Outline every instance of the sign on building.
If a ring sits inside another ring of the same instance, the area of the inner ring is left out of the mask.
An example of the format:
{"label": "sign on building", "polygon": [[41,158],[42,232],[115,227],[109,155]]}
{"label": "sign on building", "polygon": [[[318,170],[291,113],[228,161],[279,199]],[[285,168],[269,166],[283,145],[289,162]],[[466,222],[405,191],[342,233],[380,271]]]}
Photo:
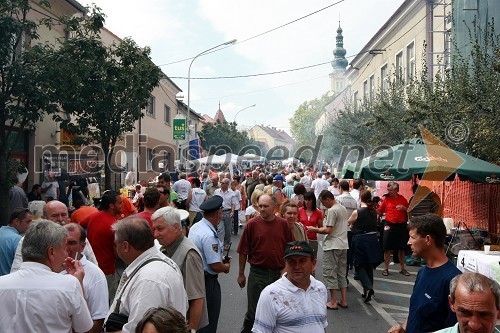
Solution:
{"label": "sign on building", "polygon": [[185,140],[186,138],[186,119],[178,119],[174,118],[173,121],[173,140]]}

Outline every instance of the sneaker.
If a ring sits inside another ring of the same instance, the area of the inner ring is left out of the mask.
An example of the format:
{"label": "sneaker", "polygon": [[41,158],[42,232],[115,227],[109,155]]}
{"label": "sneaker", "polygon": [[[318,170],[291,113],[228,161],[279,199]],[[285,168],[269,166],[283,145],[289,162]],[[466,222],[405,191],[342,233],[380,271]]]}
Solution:
{"label": "sneaker", "polygon": [[420,261],[412,260],[410,261],[405,265],[410,266],[420,267],[421,265]]}
{"label": "sneaker", "polygon": [[239,227],[241,230],[243,227],[243,226],[240,222]]}

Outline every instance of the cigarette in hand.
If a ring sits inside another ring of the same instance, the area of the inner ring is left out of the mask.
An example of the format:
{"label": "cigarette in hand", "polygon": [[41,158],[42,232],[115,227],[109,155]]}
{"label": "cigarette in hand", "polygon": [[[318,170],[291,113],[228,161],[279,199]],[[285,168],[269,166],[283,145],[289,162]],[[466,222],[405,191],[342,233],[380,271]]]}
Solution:
{"label": "cigarette in hand", "polygon": [[75,258],[74,259],[75,261],[78,260],[78,250],[75,254]]}

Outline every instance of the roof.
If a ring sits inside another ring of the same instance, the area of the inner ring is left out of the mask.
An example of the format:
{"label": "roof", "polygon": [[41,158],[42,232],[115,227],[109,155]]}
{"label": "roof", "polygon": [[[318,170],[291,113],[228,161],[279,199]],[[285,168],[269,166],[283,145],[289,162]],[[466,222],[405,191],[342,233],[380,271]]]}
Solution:
{"label": "roof", "polygon": [[213,123],[216,121],[213,118],[206,114],[203,115],[203,116],[205,123]]}
{"label": "roof", "polygon": [[214,121],[218,122],[217,121],[222,123],[222,122],[226,121],[225,117],[223,113],[220,109],[219,107],[219,111],[218,109],[215,115],[214,120]]}
{"label": "roof", "polygon": [[362,49],[350,63],[351,67],[346,70],[349,71],[353,69],[352,64],[354,64],[358,61],[365,57],[373,43],[379,39],[391,24],[400,16],[404,9],[414,3],[414,0],[405,0],[401,5],[376,33],[373,36],[366,44]]}
{"label": "roof", "polygon": [[85,13],[87,12],[86,8],[77,1],[75,0],[67,0],[65,1],[74,7],[74,8],[83,13]]}
{"label": "roof", "polygon": [[283,130],[277,130],[276,128],[267,126],[259,125],[257,125],[253,127],[259,127],[270,136],[278,140],[286,142],[286,143],[295,144],[295,140]]}

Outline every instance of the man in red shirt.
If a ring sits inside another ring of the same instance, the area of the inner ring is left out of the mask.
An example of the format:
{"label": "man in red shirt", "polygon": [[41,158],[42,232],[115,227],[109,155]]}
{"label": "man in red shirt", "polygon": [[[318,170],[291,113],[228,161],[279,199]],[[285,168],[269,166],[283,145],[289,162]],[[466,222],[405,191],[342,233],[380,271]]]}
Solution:
{"label": "man in red shirt", "polygon": [[71,222],[74,222],[80,224],[83,228],[87,228],[87,225],[82,224],[84,220],[85,221],[88,221],[88,217],[93,214],[99,211],[98,210],[98,209],[92,206],[86,206],[84,201],[81,199],[78,199],[74,200],[73,204],[76,210],[71,214]]}
{"label": "man in red shirt", "polygon": [[143,218],[147,221],[152,230],[153,228],[153,223],[151,218],[157,207],[160,199],[160,194],[159,190],[155,187],[151,187],[146,190],[143,196],[144,200],[144,211],[140,212],[134,215]]}
{"label": "man in red shirt", "polygon": [[250,333],[254,323],[256,307],[261,293],[264,288],[278,279],[281,271],[284,267],[283,257],[286,244],[295,240],[285,219],[275,216],[274,212],[278,203],[276,197],[268,194],[263,194],[259,199],[258,203],[260,216],[250,219],[247,223],[240,241],[237,251],[239,254],[239,274],[237,280],[238,284],[242,288],[246,286],[245,268],[247,259],[250,264],[249,283],[247,289],[247,294],[248,306],[241,333]]}
{"label": "man in red shirt", "polygon": [[88,226],[87,237],[95,253],[99,266],[106,276],[108,284],[110,303],[114,298],[120,277],[116,271],[116,255],[114,249],[114,234],[111,227],[117,220],[116,216],[121,214],[122,198],[119,193],[112,191],[106,191],[102,196],[99,207],[99,212],[88,217],[86,222]]}
{"label": "man in red shirt", "polygon": [[400,273],[406,276],[410,276],[410,274],[405,268],[405,250],[409,235],[407,225],[407,216],[408,202],[402,195],[398,194],[399,186],[396,182],[388,182],[387,188],[388,194],[378,209],[379,215],[386,214],[383,233],[383,244],[385,268],[382,274],[385,276],[389,275],[388,269],[391,252],[397,249],[401,268]]}

